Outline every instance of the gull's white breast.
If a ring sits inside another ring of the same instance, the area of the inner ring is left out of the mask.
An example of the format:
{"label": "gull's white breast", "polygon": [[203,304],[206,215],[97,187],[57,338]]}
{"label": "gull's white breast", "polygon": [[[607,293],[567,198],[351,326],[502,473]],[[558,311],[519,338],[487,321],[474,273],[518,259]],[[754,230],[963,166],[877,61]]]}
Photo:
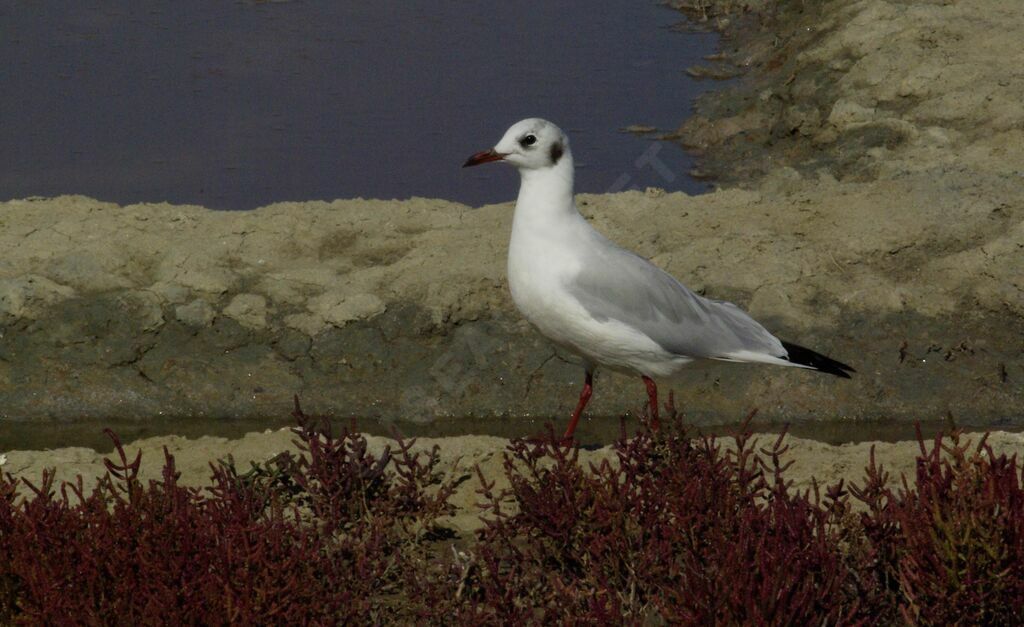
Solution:
{"label": "gull's white breast", "polygon": [[691,360],[668,352],[640,331],[616,320],[597,320],[589,314],[567,287],[580,272],[587,258],[580,253],[590,244],[591,228],[579,214],[546,218],[543,224],[517,219],[513,227],[508,259],[508,281],[513,300],[520,311],[543,335],[556,344],[582,357],[593,365],[599,364],[615,370],[652,376],[669,376]]}

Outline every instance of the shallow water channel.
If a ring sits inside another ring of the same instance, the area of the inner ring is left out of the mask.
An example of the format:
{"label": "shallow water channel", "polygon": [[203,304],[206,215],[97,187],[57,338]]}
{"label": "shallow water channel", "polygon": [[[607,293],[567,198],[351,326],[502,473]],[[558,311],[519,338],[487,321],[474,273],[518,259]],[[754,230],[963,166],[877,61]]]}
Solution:
{"label": "shallow water channel", "polygon": [[514,176],[503,168],[460,169],[467,155],[493,145],[512,122],[527,116],[547,117],[569,131],[579,169],[578,188],[586,193],[653,186],[698,193],[706,186],[686,176],[692,160],[679,146],[620,132],[627,125],[640,124],[672,131],[688,115],[693,97],[714,84],[696,82],[683,71],[716,49],[717,36],[680,27],[682,15],[650,0],[542,1],[491,3],[445,0],[358,3],[323,0],[206,2],[199,0],[136,2],[130,0],[28,3],[0,0],[0,185],[0,199],[75,193],[121,203],[166,201],[199,204],[218,209],[249,209],[276,201],[369,197],[381,198],[440,197],[473,205],[510,200],[515,196]]}
{"label": "shallow water channel", "polygon": [[[234,439],[247,433],[294,426],[294,421],[286,416],[275,419],[256,420],[215,420],[195,418],[170,422],[159,419],[133,422],[7,423],[0,431],[0,452],[14,450],[42,450],[70,446],[85,446],[105,453],[114,450],[111,441],[102,430],[110,427],[125,442],[151,437],[173,434],[191,438],[214,436]],[[405,437],[446,437],[464,435],[488,435],[507,438],[529,437],[546,434],[549,423],[558,435],[564,429],[568,416],[560,416],[553,419],[517,419],[443,418],[428,424],[404,422],[384,423],[373,420],[356,421],[338,420],[331,423],[335,434],[352,425],[361,432],[385,436],[399,434]],[[754,423],[750,426],[756,433],[780,433],[785,428],[790,435],[833,444],[870,441],[903,441],[916,439],[914,423],[892,421],[815,421],[797,423],[787,426],[782,424]],[[611,444],[621,436],[623,426],[631,436],[638,428],[638,422],[630,416],[625,419],[584,417],[575,435],[582,446],[590,448]],[[727,438],[736,434],[741,427],[738,423],[693,428],[694,435],[705,433]],[[931,421],[921,424],[922,435],[929,440],[940,432],[949,432],[950,424],[944,421]],[[990,430],[1021,431],[1020,426],[994,426],[983,428],[958,425],[969,433]]]}

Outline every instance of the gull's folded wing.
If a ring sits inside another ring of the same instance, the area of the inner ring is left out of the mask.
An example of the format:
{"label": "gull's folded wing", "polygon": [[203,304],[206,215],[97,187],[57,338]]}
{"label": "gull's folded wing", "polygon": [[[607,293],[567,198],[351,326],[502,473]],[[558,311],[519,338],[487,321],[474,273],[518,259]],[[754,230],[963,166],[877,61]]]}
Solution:
{"label": "gull's folded wing", "polygon": [[780,341],[734,304],[704,298],[691,291],[670,275],[646,260],[605,240],[606,244],[590,246],[582,271],[567,286],[570,292],[595,320],[613,319],[640,331],[671,353],[683,356],[744,361],[784,362],[787,353]]}

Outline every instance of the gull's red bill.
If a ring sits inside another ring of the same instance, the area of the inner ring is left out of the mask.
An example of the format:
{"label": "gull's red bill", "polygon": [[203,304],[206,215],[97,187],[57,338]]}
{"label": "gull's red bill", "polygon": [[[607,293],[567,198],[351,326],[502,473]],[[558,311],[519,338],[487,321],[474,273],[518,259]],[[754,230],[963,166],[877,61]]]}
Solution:
{"label": "gull's red bill", "polygon": [[491,149],[490,150],[479,152],[473,155],[464,163],[463,167],[475,166],[484,163],[501,160],[503,159],[505,155],[498,153],[495,150]]}

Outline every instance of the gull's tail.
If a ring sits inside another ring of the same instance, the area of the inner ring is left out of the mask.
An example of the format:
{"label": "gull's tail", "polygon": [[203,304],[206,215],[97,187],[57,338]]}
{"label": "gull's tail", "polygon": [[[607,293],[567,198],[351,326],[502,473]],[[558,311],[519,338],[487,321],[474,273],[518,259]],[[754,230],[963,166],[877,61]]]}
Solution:
{"label": "gull's tail", "polygon": [[787,360],[794,364],[843,378],[850,378],[850,373],[856,372],[853,368],[809,349],[783,341],[781,342],[788,354]]}

